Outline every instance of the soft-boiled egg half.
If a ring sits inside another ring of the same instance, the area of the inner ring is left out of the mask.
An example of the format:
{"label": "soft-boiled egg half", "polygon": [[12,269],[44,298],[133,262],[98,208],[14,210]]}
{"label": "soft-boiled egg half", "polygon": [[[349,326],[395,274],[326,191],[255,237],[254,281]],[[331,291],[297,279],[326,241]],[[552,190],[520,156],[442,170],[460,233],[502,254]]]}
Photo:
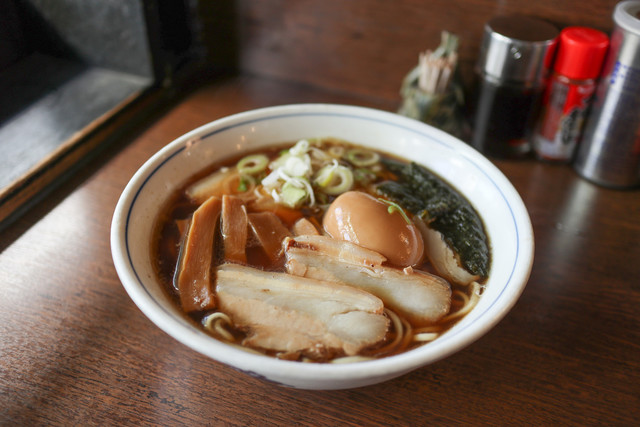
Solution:
{"label": "soft-boiled egg half", "polygon": [[329,207],[323,219],[323,225],[326,232],[334,238],[350,241],[361,246],[378,252],[386,257],[389,263],[399,267],[406,267],[415,265],[423,260],[424,244],[420,231],[399,209],[366,193],[355,191],[348,191],[337,197]]}

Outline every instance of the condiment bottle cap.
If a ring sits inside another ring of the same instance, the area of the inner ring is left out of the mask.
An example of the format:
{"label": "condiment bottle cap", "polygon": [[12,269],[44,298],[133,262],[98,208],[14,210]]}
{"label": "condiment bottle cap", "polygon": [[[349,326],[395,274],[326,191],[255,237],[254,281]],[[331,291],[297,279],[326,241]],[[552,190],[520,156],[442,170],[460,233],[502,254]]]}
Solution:
{"label": "condiment bottle cap", "polygon": [[622,1],[616,7],[613,16],[616,24],[625,30],[640,37],[640,1]]}
{"label": "condiment bottle cap", "polygon": [[611,59],[607,61],[607,73],[612,71],[608,69],[616,62],[637,70],[640,66],[640,49],[637,48],[640,44],[640,1],[624,1],[617,4],[613,14],[613,18],[615,23],[611,36]]}
{"label": "condiment bottle cap", "polygon": [[478,64],[479,71],[495,80],[533,86],[542,85],[548,73],[555,49],[559,32],[555,26],[541,19],[522,15],[508,15],[494,17],[485,24],[484,33]]}
{"label": "condiment bottle cap", "polygon": [[601,71],[602,65],[609,46],[609,40],[607,35],[600,31],[588,27],[567,27],[561,31],[558,51],[554,66],[554,70],[558,73],[572,79],[592,79],[598,77]]}

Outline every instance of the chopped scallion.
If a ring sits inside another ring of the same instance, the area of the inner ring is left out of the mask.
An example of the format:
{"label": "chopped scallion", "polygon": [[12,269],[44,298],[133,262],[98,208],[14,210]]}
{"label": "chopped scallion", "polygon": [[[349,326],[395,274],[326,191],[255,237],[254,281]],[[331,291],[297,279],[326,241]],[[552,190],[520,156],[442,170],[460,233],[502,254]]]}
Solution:
{"label": "chopped scallion", "polygon": [[269,160],[267,156],[263,154],[253,154],[255,155],[250,155],[243,158],[237,163],[237,169],[241,174],[254,175],[263,171],[266,169]]}
{"label": "chopped scallion", "polygon": [[347,151],[346,155],[346,159],[352,164],[357,167],[366,167],[371,166],[375,164],[380,160],[380,155],[372,151],[364,149],[352,149]]}
{"label": "chopped scallion", "polygon": [[300,206],[307,198],[308,194],[305,188],[301,188],[297,187],[291,182],[284,183],[284,185],[280,194],[281,200],[284,204],[292,208],[296,208]]}
{"label": "chopped scallion", "polygon": [[334,164],[326,166],[320,170],[314,182],[318,185],[323,192],[330,195],[338,195],[350,190],[353,186],[354,182],[353,172],[347,167]]}

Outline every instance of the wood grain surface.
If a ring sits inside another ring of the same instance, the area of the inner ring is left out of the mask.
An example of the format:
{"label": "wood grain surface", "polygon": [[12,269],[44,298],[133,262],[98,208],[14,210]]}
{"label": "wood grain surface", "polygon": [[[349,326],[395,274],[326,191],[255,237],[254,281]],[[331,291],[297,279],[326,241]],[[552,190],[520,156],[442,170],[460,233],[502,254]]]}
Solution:
{"label": "wood grain surface", "polygon": [[460,69],[463,82],[468,89],[473,84],[475,64],[479,53],[485,23],[495,16],[521,14],[546,20],[560,29],[572,25],[590,26],[609,33],[613,26],[612,16],[617,0],[564,1],[548,0],[407,0],[397,1],[375,0],[268,0],[258,1],[243,0],[232,2],[202,2],[200,14],[203,20],[202,37],[215,64],[234,67],[245,73],[316,85],[335,91],[342,91],[396,102],[403,77],[417,64],[419,52],[438,47],[442,31],[446,30],[459,36]]}
{"label": "wood grain surface", "polygon": [[522,297],[509,314],[490,333],[457,354],[391,381],[378,385],[343,391],[302,391],[289,389],[253,378],[198,354],[171,338],[150,322],[131,301],[117,277],[110,255],[109,232],[113,208],[129,179],[147,158],[173,139],[202,124],[233,113],[264,106],[298,102],[326,102],[345,103],[394,110],[394,104],[261,78],[240,77],[209,84],[186,95],[171,108],[161,110],[50,196],[0,235],[0,425],[443,425],[634,425],[640,416],[640,198],[637,191],[615,191],[601,188],[579,178],[568,166],[547,165],[533,161],[495,161],[520,193],[531,215],[536,241],[535,260],[531,277]]}

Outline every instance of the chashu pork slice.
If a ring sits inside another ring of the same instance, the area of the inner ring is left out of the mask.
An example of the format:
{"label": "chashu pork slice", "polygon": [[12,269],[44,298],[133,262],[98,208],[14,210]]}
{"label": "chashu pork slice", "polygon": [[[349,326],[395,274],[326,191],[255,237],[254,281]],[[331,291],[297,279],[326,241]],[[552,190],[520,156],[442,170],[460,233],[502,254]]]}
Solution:
{"label": "chashu pork slice", "polygon": [[384,266],[379,263],[371,263],[372,256],[364,249],[353,243],[324,236],[301,236],[285,239],[286,268],[289,273],[306,277],[347,284],[369,292],[380,298],[388,308],[405,317],[416,327],[426,326],[435,322],[449,312],[451,301],[451,289],[449,283],[443,278],[423,272],[414,271],[409,269],[401,270]]}
{"label": "chashu pork slice", "polygon": [[[309,249],[321,252],[337,260],[347,262],[347,263],[373,267],[381,266],[387,259],[382,254],[370,249],[338,239],[327,236],[313,235],[302,235],[294,237],[294,246],[298,248],[305,247]],[[289,244],[284,242],[284,250],[286,251]]]}
{"label": "chashu pork slice", "polygon": [[227,263],[218,267],[216,287],[219,309],[230,316],[235,326],[247,332],[243,345],[286,353],[299,353],[317,359],[343,354],[354,355],[361,350],[382,341],[385,337],[390,321],[383,313],[384,307],[380,299],[364,291],[349,286],[291,275],[286,273],[268,272],[250,267]]}

